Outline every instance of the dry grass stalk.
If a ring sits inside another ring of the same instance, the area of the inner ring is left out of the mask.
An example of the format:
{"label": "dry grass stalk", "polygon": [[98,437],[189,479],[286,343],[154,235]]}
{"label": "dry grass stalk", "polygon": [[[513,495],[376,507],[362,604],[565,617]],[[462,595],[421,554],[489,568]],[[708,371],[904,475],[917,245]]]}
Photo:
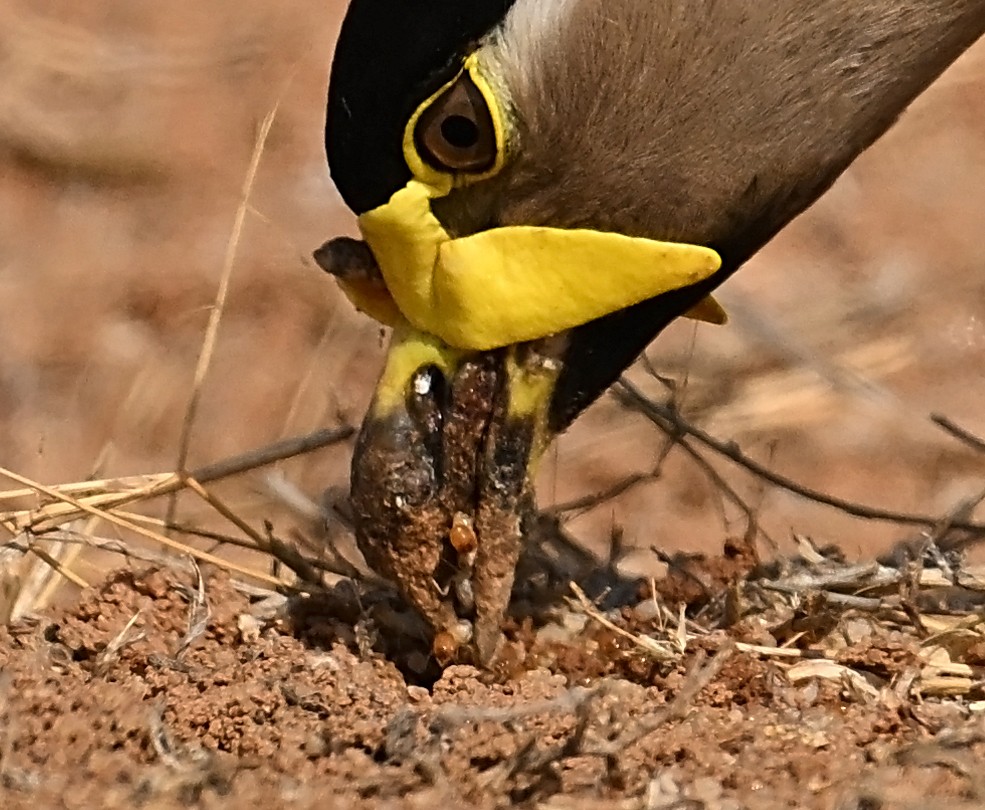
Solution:
{"label": "dry grass stalk", "polygon": [[[125,477],[90,480],[57,485],[52,485],[52,489],[78,497],[109,491],[120,492],[132,491],[137,492],[143,491],[148,487],[152,488],[170,477],[171,473],[152,475],[141,475]],[[29,488],[21,488],[12,490],[0,491],[0,502],[26,499],[37,495],[36,490]],[[9,513],[1,513],[6,517]]]}
{"label": "dry grass stalk", "polygon": [[134,633],[134,629],[142,614],[139,610],[131,618],[121,631],[107,645],[99,654],[95,662],[94,672],[97,676],[106,674],[118,658],[121,651],[127,646],[144,638],[145,634],[141,630]]}
{"label": "dry grass stalk", "polygon": [[[294,589],[297,583],[320,586],[323,572],[360,579],[358,567],[333,564],[333,559],[308,558],[290,545],[275,538],[269,528],[259,532],[202,485],[253,470],[350,438],[354,430],[347,426],[284,440],[198,469],[193,474],[163,473],[48,486],[0,467],[0,473],[18,486],[0,494],[0,502],[15,502],[30,496],[41,505],[0,513],[0,524],[12,535],[0,548],[0,619],[7,623],[48,603],[60,579],[81,588],[90,584],[70,568],[72,559],[86,548],[107,552],[157,565],[186,568],[189,560],[210,563],[237,576],[275,590]],[[240,537],[186,527],[120,508],[153,500],[160,495],[188,488],[246,536]],[[253,551],[282,564],[293,572],[295,578],[286,578],[218,556],[163,533],[162,528]],[[95,532],[100,520],[163,549],[163,555],[129,539],[99,538]],[[81,516],[90,518],[81,528],[72,526]]]}
{"label": "dry grass stalk", "polygon": [[[182,425],[176,467],[181,473],[185,472],[191,444],[191,438],[205,380],[209,371],[217,342],[219,327],[225,310],[238,248],[241,238],[252,192],[266,143],[280,104],[279,98],[261,124],[243,184],[239,204],[237,208],[233,226],[228,240],[219,284],[207,326],[195,371],[191,392]],[[173,495],[168,507],[168,521],[172,521],[175,513],[176,501]]]}
{"label": "dry grass stalk", "polygon": [[[128,561],[138,561],[164,568],[186,571],[191,570],[193,558],[186,555],[179,556],[172,553],[161,553],[126,542],[120,539],[103,537],[93,534],[67,528],[60,530],[54,530],[40,537],[20,536],[3,544],[2,549],[24,555],[31,551],[31,544],[38,544],[43,542],[58,543],[70,548],[89,549],[118,555]],[[33,609],[37,609],[37,603],[31,602]]]}
{"label": "dry grass stalk", "polygon": [[180,641],[174,655],[175,660],[179,660],[195,640],[204,634],[211,617],[211,612],[206,595],[205,580],[199,567],[195,564],[196,588],[191,594],[189,600],[189,615],[186,633]]}
{"label": "dry grass stalk", "polygon": [[[53,494],[47,496],[36,487],[28,486],[0,493],[0,500],[28,495],[43,496],[41,507],[0,512],[0,523],[13,535],[25,530],[41,534],[87,515],[81,504],[107,510],[115,510],[124,505],[151,500],[183,489],[185,485],[183,477],[177,471],[93,482],[81,482],[47,487]],[[255,470],[281,460],[297,456],[347,440],[356,432],[350,425],[337,428],[327,428],[297,437],[293,437],[192,470],[188,475],[203,485]],[[54,493],[72,494],[77,491],[92,493],[74,498],[63,498]],[[134,488],[133,483],[139,479],[147,482]]]}
{"label": "dry grass stalk", "polygon": [[109,523],[152,541],[180,554],[187,554],[202,562],[209,563],[244,576],[259,580],[275,587],[284,587],[290,584],[277,578],[194,548],[120,517],[112,512],[92,506],[4,468],[0,467],[0,474],[23,486],[31,487],[50,498],[68,503],[86,514],[101,518]]}
{"label": "dry grass stalk", "polygon": [[84,579],[70,570],[64,562],[35,542],[30,545],[30,551],[44,562],[53,570],[70,582],[81,588],[85,588],[89,587],[89,583]]}
{"label": "dry grass stalk", "polygon": [[679,660],[685,649],[688,636],[683,621],[683,614],[674,634],[669,634],[668,640],[660,640],[637,633],[632,633],[614,623],[595,607],[581,588],[572,581],[569,586],[575,597],[574,606],[596,622],[626,639],[657,660],[667,662]]}

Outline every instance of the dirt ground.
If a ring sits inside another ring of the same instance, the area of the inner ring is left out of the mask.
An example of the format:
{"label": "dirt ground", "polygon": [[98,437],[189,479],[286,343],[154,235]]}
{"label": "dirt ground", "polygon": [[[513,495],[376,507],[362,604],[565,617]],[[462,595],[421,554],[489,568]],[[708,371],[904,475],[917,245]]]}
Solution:
{"label": "dirt ground", "polygon": [[[528,619],[511,623],[504,663],[488,674],[463,665],[415,673],[405,666],[414,657],[381,639],[380,608],[338,591],[276,604],[244,595],[223,575],[194,578],[153,570],[117,572],[68,609],[0,631],[0,794],[4,807],[326,807],[524,806],[711,810],[719,808],[973,808],[985,801],[976,762],[985,752],[981,679],[985,634],[963,648],[978,682],[965,693],[957,678],[931,691],[927,647],[910,628],[864,619],[858,610],[812,612],[805,601],[782,621],[754,610],[725,631],[700,632],[701,620],[667,628],[660,605],[683,592],[678,578],[639,588],[622,609],[557,608],[537,627]],[[738,587],[742,567],[724,558],[693,566],[689,573],[751,593],[754,576]],[[803,623],[785,652],[817,651],[817,659],[775,657],[776,645],[799,621]],[[729,637],[746,643],[729,654]],[[825,668],[803,671],[825,656]]]}
{"label": "dirt ground", "polygon": [[[564,586],[535,615],[520,603],[508,631],[511,656],[491,675],[456,666],[438,675],[396,607],[366,591],[320,590],[288,601],[206,565],[204,587],[174,560],[155,570],[104,551],[57,549],[74,582],[50,578],[0,634],[0,804],[5,807],[325,806],[503,805],[668,808],[957,808],[985,806],[985,792],[974,764],[985,752],[977,580],[944,608],[914,601],[912,576],[879,593],[878,620],[860,636],[857,622],[871,619],[871,582],[836,588],[815,578],[780,605],[762,597],[762,577],[721,550],[744,531],[744,519],[705,468],[677,449],[664,456],[665,434],[613,397],[605,397],[559,441],[540,474],[539,497],[545,510],[637,480],[619,494],[557,513],[566,535],[602,557],[619,540],[610,592],[576,576],[615,630],[592,617]],[[206,464],[282,438],[359,422],[385,346],[380,329],[351,309],[309,259],[312,248],[354,226],[331,186],[322,150],[323,105],[332,46],[345,3],[309,0],[144,4],[110,0],[0,0],[0,467],[51,484],[174,470],[203,338],[223,267],[232,255],[230,291],[191,435],[189,466]],[[677,381],[679,408],[691,421],[785,475],[832,495],[889,509],[942,517],[982,490],[985,456],[934,427],[928,414],[939,411],[977,435],[985,435],[985,283],[981,246],[985,190],[985,46],[980,45],[944,76],[834,188],[722,289],[728,327],[675,326],[646,352],[650,366]],[[764,559],[794,560],[807,537],[864,562],[921,531],[884,521],[860,521],[744,474],[712,453],[708,463],[755,511]],[[215,490],[243,524],[318,544],[322,491],[346,489],[350,444],[343,442],[221,484]],[[0,604],[45,563],[4,535],[0,552]],[[241,232],[229,251],[243,184],[263,119],[276,108]],[[241,534],[187,492],[178,500],[178,518],[207,530]],[[221,542],[197,545],[270,574],[271,562]],[[666,554],[709,554],[687,589]],[[732,641],[740,645],[706,682],[692,672]],[[96,521],[83,527],[110,542],[133,542],[133,535]],[[663,391],[642,362],[628,376],[651,396]],[[750,595],[738,618],[729,607],[739,591]],[[675,631],[680,603],[689,606],[685,633]],[[3,498],[0,509],[45,505]],[[778,644],[802,651],[803,659],[774,653]]]}

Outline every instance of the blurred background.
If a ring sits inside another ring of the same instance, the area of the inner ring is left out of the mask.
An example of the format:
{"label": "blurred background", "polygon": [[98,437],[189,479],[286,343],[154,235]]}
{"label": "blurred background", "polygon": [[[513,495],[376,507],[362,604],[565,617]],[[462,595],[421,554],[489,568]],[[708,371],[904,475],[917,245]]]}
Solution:
{"label": "blurred background", "polygon": [[[228,302],[192,436],[189,464],[202,464],[288,436],[360,420],[386,344],[379,328],[351,308],[308,257],[323,240],[355,229],[331,184],[322,149],[324,102],[333,43],[346,3],[309,0],[147,3],[130,0],[0,0],[0,465],[47,483],[174,470],[196,365],[261,121],[276,108],[236,253]],[[985,430],[985,47],[981,44],[945,75],[831,191],[722,289],[720,298],[733,318],[725,328],[677,324],[648,350],[648,365],[677,380],[679,407],[692,421],[798,481],[839,496],[887,508],[941,514],[985,487],[985,458],[932,425],[927,415],[938,410],[980,436]],[[571,533],[599,549],[617,527],[628,547],[713,551],[743,526],[704,471],[680,451],[671,451],[647,481],[568,520]],[[560,441],[544,463],[538,489],[544,506],[608,490],[629,476],[654,472],[666,440],[655,427],[606,396]],[[747,499],[782,550],[796,533],[864,555],[914,532],[891,524],[860,522],[770,487],[716,459],[713,463]],[[346,486],[350,443],[284,463],[284,476],[315,501],[326,487]],[[224,496],[248,519],[291,520],[253,476],[225,485]],[[664,396],[655,378],[639,365],[629,375],[650,393]]]}

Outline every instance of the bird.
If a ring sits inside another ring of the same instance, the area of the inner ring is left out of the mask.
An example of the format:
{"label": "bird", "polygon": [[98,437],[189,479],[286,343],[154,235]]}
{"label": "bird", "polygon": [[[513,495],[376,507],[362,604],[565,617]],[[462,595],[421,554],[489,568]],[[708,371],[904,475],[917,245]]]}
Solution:
{"label": "bird", "polygon": [[985,0],[489,0],[351,0],[336,43],[327,96],[325,143],[330,174],[343,200],[357,216],[362,238],[335,237],[315,251],[316,262],[334,276],[356,307],[393,329],[388,353],[352,457],[351,493],[357,541],[369,564],[390,580],[423,618],[437,659],[490,665],[498,653],[517,562],[533,512],[533,471],[548,445],[597,399],[668,324],[682,315],[722,324],[726,317],[711,293],[819,196],[898,119],[904,108],[985,32]]}

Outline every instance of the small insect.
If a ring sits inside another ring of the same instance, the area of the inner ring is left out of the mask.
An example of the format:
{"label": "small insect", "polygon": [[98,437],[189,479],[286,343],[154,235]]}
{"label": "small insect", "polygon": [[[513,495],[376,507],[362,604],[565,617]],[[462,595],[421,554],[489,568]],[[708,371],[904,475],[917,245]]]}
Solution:
{"label": "small insect", "polygon": [[478,539],[475,532],[472,518],[461,512],[454,514],[451,528],[449,532],[449,541],[460,557],[474,556],[478,546]]}
{"label": "small insect", "polygon": [[459,646],[450,632],[440,632],[435,635],[432,645],[432,652],[438,663],[442,666],[446,666],[455,659]]}
{"label": "small insect", "polygon": [[471,642],[473,633],[471,622],[462,620],[452,627],[435,635],[432,645],[432,652],[438,663],[442,666],[446,666],[455,660],[460,649]]}

